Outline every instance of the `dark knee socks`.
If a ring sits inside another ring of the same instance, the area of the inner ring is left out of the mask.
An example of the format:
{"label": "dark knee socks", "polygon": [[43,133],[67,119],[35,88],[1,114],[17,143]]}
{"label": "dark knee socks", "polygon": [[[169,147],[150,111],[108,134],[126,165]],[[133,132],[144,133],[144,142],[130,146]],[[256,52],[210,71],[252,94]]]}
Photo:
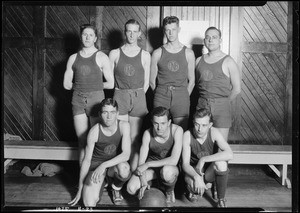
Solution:
{"label": "dark knee socks", "polygon": [[123,178],[118,174],[116,172],[113,178],[113,184],[118,188],[122,188],[125,182],[129,180],[131,176],[131,172],[128,176],[129,177]]}
{"label": "dark knee socks", "polygon": [[225,197],[226,190],[227,186],[228,178],[229,169],[225,170],[227,171],[215,171],[216,178],[215,178],[217,193],[218,195],[218,199],[221,199]]}
{"label": "dark knee socks", "polygon": [[175,178],[173,182],[171,183],[170,183],[163,181],[162,182],[165,188],[165,191],[168,192],[173,191],[175,187],[178,177],[176,175]]}

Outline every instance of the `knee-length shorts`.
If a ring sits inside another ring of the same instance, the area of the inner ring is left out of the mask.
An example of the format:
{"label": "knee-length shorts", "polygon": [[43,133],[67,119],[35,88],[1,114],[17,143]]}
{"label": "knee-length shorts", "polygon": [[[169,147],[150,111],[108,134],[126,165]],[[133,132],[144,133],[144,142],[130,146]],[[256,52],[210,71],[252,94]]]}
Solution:
{"label": "knee-length shorts", "polygon": [[183,117],[187,117],[189,116],[190,104],[190,97],[188,91],[186,87],[163,86],[162,86],[158,86],[155,90],[154,97],[154,101],[153,106],[156,107],[161,106],[165,107],[170,110],[170,112],[173,118]]}
{"label": "knee-length shorts", "polygon": [[103,89],[99,91],[85,92],[73,91],[72,102],[72,106],[73,116],[86,113],[85,114],[88,116],[98,117],[98,112],[100,111],[100,107],[99,106],[101,102],[104,98],[105,97]]}
{"label": "knee-length shorts", "polygon": [[138,88],[140,89],[115,89],[114,94],[114,99],[117,101],[120,115],[124,115],[128,114],[129,116],[136,117],[141,117],[145,116],[148,112],[145,93],[143,88]]}
{"label": "knee-length shorts", "polygon": [[219,128],[230,128],[232,125],[232,115],[231,106],[229,98],[204,98],[201,97],[198,99],[198,103],[196,108],[197,110],[201,108],[206,108],[210,110],[212,114],[213,126]]}

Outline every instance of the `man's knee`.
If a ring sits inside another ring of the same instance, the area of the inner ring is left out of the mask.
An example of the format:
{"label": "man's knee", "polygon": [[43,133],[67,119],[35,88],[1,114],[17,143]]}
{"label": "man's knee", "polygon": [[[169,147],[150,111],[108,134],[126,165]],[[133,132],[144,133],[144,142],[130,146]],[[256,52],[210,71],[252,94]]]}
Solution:
{"label": "man's knee", "polygon": [[178,175],[178,168],[175,166],[164,166],[160,171],[160,175],[163,181],[164,180],[166,182],[170,182],[170,183],[175,181]]}
{"label": "man's knee", "polygon": [[132,195],[135,195],[139,188],[139,177],[135,176],[134,175],[132,179],[130,179],[130,180],[127,184],[127,192]]}
{"label": "man's knee", "polygon": [[94,189],[95,191],[95,187],[96,188],[92,181],[88,181],[87,180],[88,184],[85,183],[83,188],[82,197],[83,202],[84,206],[88,207],[92,207],[96,206],[96,205],[99,200],[99,193],[95,193]]}
{"label": "man's knee", "polygon": [[117,168],[117,174],[118,174],[120,178],[125,179],[129,177],[131,172],[130,171],[130,166],[127,162],[123,162],[123,163],[118,164],[116,168]]}
{"label": "man's knee", "polygon": [[215,167],[214,167],[216,171],[220,172],[224,172],[228,170],[228,163],[225,161],[219,161],[215,162]]}
{"label": "man's knee", "polygon": [[83,202],[84,206],[89,207],[94,207],[96,206],[99,199],[100,198],[92,198],[84,196],[83,198]]}

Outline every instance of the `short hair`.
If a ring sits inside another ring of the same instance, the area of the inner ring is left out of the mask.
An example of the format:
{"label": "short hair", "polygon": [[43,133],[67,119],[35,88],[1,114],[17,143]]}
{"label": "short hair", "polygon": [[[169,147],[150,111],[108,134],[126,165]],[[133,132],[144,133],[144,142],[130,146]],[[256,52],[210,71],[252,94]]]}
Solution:
{"label": "short hair", "polygon": [[133,19],[131,19],[127,21],[124,26],[126,28],[124,29],[126,33],[127,29],[127,25],[132,24],[138,25],[139,28],[139,32],[141,30],[140,27],[141,29],[140,24],[137,20]]}
{"label": "short hair", "polygon": [[164,18],[163,21],[163,26],[164,28],[167,24],[176,23],[178,25],[179,25],[179,21],[178,17],[174,16],[168,16]]}
{"label": "short hair", "polygon": [[208,116],[209,118],[209,122],[213,122],[212,117],[211,111],[209,109],[205,108],[199,108],[201,109],[197,109],[194,114],[193,117],[193,121],[195,121],[195,119],[200,118],[204,118],[202,117]]}
{"label": "short hair", "polygon": [[160,117],[163,116],[167,116],[168,121],[169,120],[171,119],[171,115],[169,110],[166,108],[161,106],[157,106],[159,107],[156,107],[152,110],[151,115],[151,120],[153,120],[154,116]]}
{"label": "short hair", "polygon": [[80,26],[80,35],[82,35],[83,31],[87,28],[89,28],[93,30],[95,34],[96,38],[97,36],[97,29],[94,25],[90,24],[84,24]]}
{"label": "short hair", "polygon": [[111,98],[105,98],[107,99],[103,99],[100,104],[100,106],[99,104],[100,112],[101,114],[104,107],[105,106],[110,106],[108,105],[115,107],[117,110],[118,112],[118,105],[117,101]]}
{"label": "short hair", "polygon": [[205,31],[205,35],[209,30],[214,30],[218,31],[220,39],[222,35],[221,32],[221,30],[213,26],[210,27],[206,29],[208,30]]}

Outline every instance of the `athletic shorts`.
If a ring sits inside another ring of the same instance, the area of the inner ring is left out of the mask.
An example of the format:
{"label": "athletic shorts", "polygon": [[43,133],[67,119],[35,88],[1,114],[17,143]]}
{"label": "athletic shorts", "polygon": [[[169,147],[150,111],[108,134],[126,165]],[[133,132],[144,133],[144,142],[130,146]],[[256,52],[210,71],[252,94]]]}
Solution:
{"label": "athletic shorts", "polygon": [[167,107],[165,108],[169,109],[171,114],[173,118],[183,117],[187,117],[189,116],[190,104],[190,97],[188,91],[186,87],[163,86],[158,86],[155,90],[154,99],[154,108],[160,106]]}
{"label": "athletic shorts", "polygon": [[140,117],[145,116],[148,112],[145,93],[143,88],[138,88],[140,89],[115,89],[113,98],[117,101],[119,110],[119,115],[124,115],[128,114],[129,116],[136,117]]}
{"label": "athletic shorts", "polygon": [[98,112],[100,111],[100,107],[99,106],[102,100],[105,98],[103,89],[99,91],[87,92],[85,92],[73,91],[72,104],[72,106],[73,116],[81,114],[85,114],[88,116],[98,117]]}
{"label": "athletic shorts", "polygon": [[221,128],[230,128],[232,125],[232,117],[231,106],[229,98],[205,98],[199,97],[198,102],[196,109],[202,108],[206,108],[210,110],[212,114],[213,124],[214,127]]}

